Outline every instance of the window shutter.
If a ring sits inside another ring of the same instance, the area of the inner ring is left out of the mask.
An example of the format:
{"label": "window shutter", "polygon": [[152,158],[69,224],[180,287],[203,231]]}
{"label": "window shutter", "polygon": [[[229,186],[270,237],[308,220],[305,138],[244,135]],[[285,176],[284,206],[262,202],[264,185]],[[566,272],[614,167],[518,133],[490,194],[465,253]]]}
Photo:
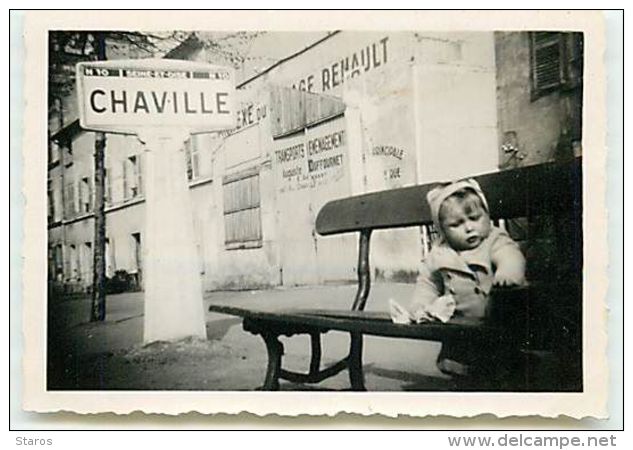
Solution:
{"label": "window shutter", "polygon": [[54,205],[54,195],[53,191],[52,182],[53,181],[49,180],[47,182],[47,189],[48,211],[48,221],[50,222],[54,221],[55,214]]}
{"label": "window shutter", "polygon": [[71,182],[66,185],[66,214],[67,218],[72,218],[75,213],[75,207],[74,188],[74,184]]}
{"label": "window shutter", "polygon": [[113,247],[113,243],[109,238],[105,238],[105,253],[106,275],[111,278],[114,273],[114,266]]}
{"label": "window shutter", "polygon": [[80,178],[76,183],[75,187],[76,191],[75,198],[76,204],[75,211],[77,215],[81,215],[84,211],[84,207],[83,203],[84,199],[84,195],[82,186],[83,182]]}
{"label": "window shutter", "polygon": [[77,201],[78,207],[77,211],[80,215],[85,212],[86,190],[84,186],[85,184],[84,182],[81,178],[77,183]]}
{"label": "window shutter", "polygon": [[192,141],[193,137],[191,136],[185,141],[184,146],[186,163],[186,167],[187,179],[191,181],[194,176],[193,170],[192,153],[192,146],[193,148]]}
{"label": "window shutter", "polygon": [[225,227],[225,243],[231,247],[228,248],[240,248],[241,245],[248,243],[251,245],[261,246],[262,233],[260,207],[259,174],[255,173],[238,178],[224,181],[224,205]]}
{"label": "window shutter", "polygon": [[89,212],[93,211],[94,205],[93,195],[94,191],[93,186],[93,180],[89,178],[87,186],[88,190],[88,208]]}
{"label": "window shutter", "polygon": [[123,184],[123,197],[125,201],[129,198],[128,181],[128,168],[127,170],[128,163],[126,158],[122,162]]}
{"label": "window shutter", "polygon": [[92,248],[92,242],[86,242],[83,247],[84,253],[84,263],[82,268],[84,275],[81,277],[87,280],[90,280],[93,271],[94,255]]}
{"label": "window shutter", "polygon": [[138,195],[143,195],[143,191],[142,166],[142,162],[141,153],[139,153],[136,157],[136,175],[137,187]]}
{"label": "window shutter", "polygon": [[109,204],[111,201],[111,191],[110,174],[110,170],[106,168],[104,170],[104,203]]}
{"label": "window shutter", "polygon": [[64,214],[66,218],[70,218],[70,197],[69,186],[67,183],[64,187],[65,192],[64,203]]}
{"label": "window shutter", "polygon": [[546,92],[559,87],[565,83],[566,79],[566,65],[565,50],[561,33],[555,32],[533,32],[531,35],[531,43],[532,93],[539,96]]}
{"label": "window shutter", "polygon": [[199,142],[199,137],[194,135],[192,138],[192,174],[194,179],[198,177],[200,173],[199,162],[199,151],[200,147]]}
{"label": "window shutter", "polygon": [[81,253],[80,249],[74,247],[75,263],[75,276],[77,280],[81,280],[81,267],[82,269]]}
{"label": "window shutter", "polygon": [[76,203],[76,190],[75,185],[76,184],[72,183],[69,185],[69,189],[70,207],[69,205],[70,211],[70,216],[73,217],[75,216],[77,212]]}
{"label": "window shutter", "polygon": [[71,257],[70,252],[67,247],[66,258],[62,257],[63,265],[63,270],[64,278],[66,279],[70,279],[72,274],[71,273]]}
{"label": "window shutter", "polygon": [[195,151],[192,155],[192,178],[197,178],[199,173],[199,154]]}
{"label": "window shutter", "polygon": [[63,253],[62,246],[63,245],[59,244],[55,246],[55,256],[54,254],[56,270],[56,275],[64,272],[63,259]]}

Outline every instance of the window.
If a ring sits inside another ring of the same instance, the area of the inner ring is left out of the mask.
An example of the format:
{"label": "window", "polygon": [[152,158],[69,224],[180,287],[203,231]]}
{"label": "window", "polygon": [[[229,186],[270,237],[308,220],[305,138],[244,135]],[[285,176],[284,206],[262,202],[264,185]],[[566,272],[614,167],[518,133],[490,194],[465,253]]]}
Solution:
{"label": "window", "polygon": [[134,256],[135,271],[134,272],[136,287],[141,289],[143,285],[143,260],[142,245],[141,234],[137,232],[132,234],[132,241]]}
{"label": "window", "polygon": [[261,246],[262,234],[260,206],[259,172],[250,171],[233,176],[226,177],[223,184],[224,192],[225,243],[228,249]]}
{"label": "window", "polygon": [[62,187],[60,179],[54,179],[52,186],[52,206],[53,222],[58,222],[62,220],[64,215],[62,200]]}
{"label": "window", "polygon": [[110,239],[110,238],[105,237],[105,260],[106,276],[111,278],[114,274],[115,270],[114,247]]}
{"label": "window", "polygon": [[67,274],[67,279],[74,280],[78,278],[78,269],[80,266],[79,259],[78,261],[79,256],[75,245],[71,244],[69,247],[69,264],[68,266],[69,270]]}
{"label": "window", "polygon": [[190,181],[195,179],[199,177],[200,173],[199,162],[200,155],[199,154],[199,147],[198,140],[195,136],[191,136],[185,143],[186,166],[187,172],[187,177]]}
{"label": "window", "polygon": [[532,73],[533,91],[538,92],[542,92],[556,88],[563,84],[565,75],[562,59],[564,49],[562,44],[561,33],[549,32],[535,32],[531,34],[532,56]]}
{"label": "window", "polygon": [[81,247],[78,248],[73,245],[71,246],[74,257],[74,268],[73,275],[76,280],[79,281],[81,280],[81,276],[82,262]]}
{"label": "window", "polygon": [[83,263],[81,268],[82,272],[82,278],[85,280],[92,280],[93,262],[94,257],[92,249],[92,242],[85,242],[83,249],[84,253],[83,258]]}
{"label": "window", "polygon": [[70,247],[66,247],[66,254],[64,255],[63,262],[63,277],[65,280],[69,280],[72,276],[71,275],[71,252]]}
{"label": "window", "polygon": [[79,194],[80,198],[79,201],[80,212],[81,214],[88,213],[92,211],[92,187],[90,179],[87,177],[83,177],[80,182],[79,187]]}
{"label": "window", "polygon": [[58,162],[60,158],[60,149],[59,145],[55,142],[51,140],[50,142],[49,140],[49,164],[54,164]]}
{"label": "window", "polygon": [[49,179],[47,182],[47,188],[48,210],[48,223],[52,223],[55,219],[54,196],[53,188],[52,184],[52,180]]}
{"label": "window", "polygon": [[66,185],[65,200],[64,198],[65,208],[65,217],[68,219],[74,217],[76,211],[75,202],[75,188],[74,183],[69,183]]}
{"label": "window", "polygon": [[129,157],[123,161],[123,172],[124,194],[125,200],[136,198],[142,194],[142,182],[141,159],[141,155],[137,154]]}
{"label": "window", "polygon": [[62,244],[58,244],[54,246],[53,252],[54,251],[53,255],[54,261],[54,276],[55,280],[61,281],[63,274],[64,270],[63,251]]}
{"label": "window", "polygon": [[111,204],[112,200],[112,194],[110,177],[110,173],[109,169],[105,168],[104,169],[104,203],[107,204]]}
{"label": "window", "polygon": [[73,164],[73,160],[72,143],[67,143],[65,144],[61,144],[59,148],[60,161],[64,163],[64,167],[69,167]]}
{"label": "window", "polygon": [[582,81],[583,39],[582,33],[540,32],[530,32],[531,90],[533,100],[562,88],[573,88],[579,86]]}
{"label": "window", "polygon": [[141,234],[138,232],[131,234],[132,239],[132,243],[133,249],[135,270],[141,270],[142,266],[142,259]]}

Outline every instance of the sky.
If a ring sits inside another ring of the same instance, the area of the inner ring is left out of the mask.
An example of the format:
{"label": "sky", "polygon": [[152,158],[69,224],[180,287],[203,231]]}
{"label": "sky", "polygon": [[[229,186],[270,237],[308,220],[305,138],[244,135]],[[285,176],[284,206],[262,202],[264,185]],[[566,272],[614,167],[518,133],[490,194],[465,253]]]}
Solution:
{"label": "sky", "polygon": [[[237,84],[266,69],[280,60],[297,52],[312,44],[327,35],[328,31],[316,32],[272,32],[268,31],[259,33],[245,33],[245,35],[232,33],[223,33],[201,30],[196,32],[201,39],[208,42],[217,42],[217,50],[216,55],[220,56],[225,51],[229,52],[235,51],[244,57],[244,62],[236,68],[236,80]],[[209,62],[221,64],[223,62],[210,60]],[[213,58],[214,52],[207,53]]]}

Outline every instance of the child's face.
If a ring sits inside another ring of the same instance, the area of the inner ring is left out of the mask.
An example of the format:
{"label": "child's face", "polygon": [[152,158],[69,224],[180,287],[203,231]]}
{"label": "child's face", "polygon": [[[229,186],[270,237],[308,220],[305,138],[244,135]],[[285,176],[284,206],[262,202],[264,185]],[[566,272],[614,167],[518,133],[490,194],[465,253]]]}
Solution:
{"label": "child's face", "polygon": [[491,227],[489,215],[483,207],[480,200],[477,195],[473,193],[463,198],[448,197],[442,204],[440,208],[440,224],[445,237],[450,247],[458,251],[469,250],[476,248],[488,237]]}

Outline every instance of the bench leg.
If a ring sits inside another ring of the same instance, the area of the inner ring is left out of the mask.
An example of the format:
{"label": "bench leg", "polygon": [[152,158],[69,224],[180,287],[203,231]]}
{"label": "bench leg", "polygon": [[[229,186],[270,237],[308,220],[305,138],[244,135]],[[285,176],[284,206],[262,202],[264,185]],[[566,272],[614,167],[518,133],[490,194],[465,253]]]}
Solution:
{"label": "bench leg", "polygon": [[311,348],[312,352],[309,372],[311,376],[319,373],[320,369],[321,356],[322,352],[321,347],[320,333],[311,333]]}
{"label": "bench leg", "polygon": [[281,369],[281,362],[284,351],[283,344],[278,339],[278,335],[274,334],[265,333],[261,335],[266,345],[268,356],[268,364],[264,384],[261,390],[274,391],[279,390],[279,380]]}
{"label": "bench leg", "polygon": [[363,370],[362,363],[363,339],[363,335],[359,333],[351,333],[351,337],[350,350],[348,364],[351,387],[353,391],[365,391]]}

